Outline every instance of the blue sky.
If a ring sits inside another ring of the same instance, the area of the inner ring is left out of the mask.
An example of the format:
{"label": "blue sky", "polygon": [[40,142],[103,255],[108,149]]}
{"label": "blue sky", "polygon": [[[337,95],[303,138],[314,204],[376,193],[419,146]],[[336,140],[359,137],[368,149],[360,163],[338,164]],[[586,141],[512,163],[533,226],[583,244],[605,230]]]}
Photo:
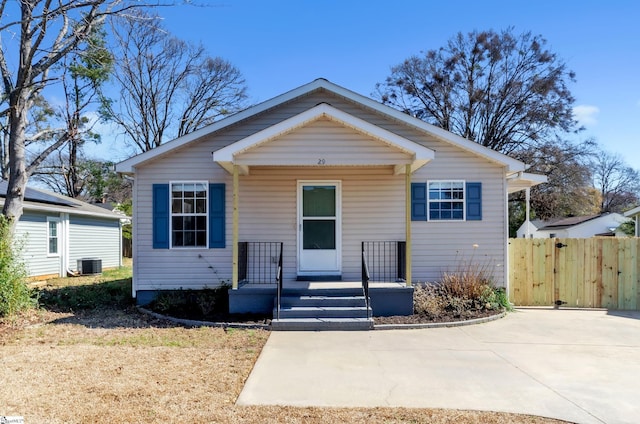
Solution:
{"label": "blue sky", "polygon": [[640,2],[632,0],[593,1],[549,0],[527,1],[431,1],[374,0],[362,1],[335,0],[321,1],[278,1],[242,0],[209,2],[200,0],[205,7],[183,5],[158,9],[169,31],[183,40],[203,43],[211,54],[227,59],[240,69],[246,79],[251,103],[263,101],[318,78],[322,77],[364,95],[371,95],[377,82],[383,82],[391,67],[411,55],[442,46],[456,33],[488,29],[502,30],[512,25],[517,33],[531,31],[547,39],[549,48],[560,56],[577,75],[577,81],[570,87],[576,99],[576,115],[586,128],[579,138],[594,137],[605,149],[622,154],[629,165],[640,170],[640,139],[638,128],[640,121]]}

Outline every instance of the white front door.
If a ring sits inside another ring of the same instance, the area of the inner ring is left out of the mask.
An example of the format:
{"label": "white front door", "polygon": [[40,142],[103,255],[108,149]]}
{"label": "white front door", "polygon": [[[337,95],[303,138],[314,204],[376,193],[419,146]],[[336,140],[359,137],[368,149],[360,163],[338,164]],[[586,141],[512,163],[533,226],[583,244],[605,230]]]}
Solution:
{"label": "white front door", "polygon": [[325,275],[339,275],[341,271],[341,185],[339,181],[299,181],[298,186],[298,274],[302,276]]}

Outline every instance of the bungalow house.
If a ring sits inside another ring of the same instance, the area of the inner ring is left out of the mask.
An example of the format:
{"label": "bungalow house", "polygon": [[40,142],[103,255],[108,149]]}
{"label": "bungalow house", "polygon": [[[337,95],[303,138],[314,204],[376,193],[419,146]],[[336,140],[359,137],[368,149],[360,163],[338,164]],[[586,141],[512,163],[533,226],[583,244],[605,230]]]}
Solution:
{"label": "bungalow house", "polygon": [[[21,256],[26,266],[28,275],[35,279],[42,279],[66,276],[69,273],[99,273],[104,268],[114,268],[122,265],[121,230],[121,219],[126,217],[120,214],[74,199],[28,186],[25,192],[24,211],[16,227],[16,238],[19,244]],[[8,185],[6,181],[0,181],[0,208],[4,205]]]}
{"label": "bungalow house", "polygon": [[[507,285],[507,194],[544,182],[544,177],[525,173],[525,164],[320,78],[312,82],[117,164],[117,171],[135,178],[133,193],[134,247],[133,294],[140,305],[150,302],[160,290],[197,289],[229,283],[230,312],[269,311],[276,301],[275,322],[312,294],[321,299],[342,288],[365,292],[375,315],[411,314],[411,283],[438,281],[443,272],[457,270],[463,260],[491,266],[496,284]],[[317,319],[321,309],[316,305],[298,309],[299,318]]]}
{"label": "bungalow house", "polygon": [[[622,223],[630,220],[619,213],[606,213],[598,215],[581,216],[561,218],[547,221],[537,220],[533,220],[528,224],[526,220],[517,231],[518,238],[526,238],[528,232],[530,238],[583,238],[597,236],[607,236],[626,237],[626,234],[618,229]],[[527,231],[527,224],[530,226]]]}

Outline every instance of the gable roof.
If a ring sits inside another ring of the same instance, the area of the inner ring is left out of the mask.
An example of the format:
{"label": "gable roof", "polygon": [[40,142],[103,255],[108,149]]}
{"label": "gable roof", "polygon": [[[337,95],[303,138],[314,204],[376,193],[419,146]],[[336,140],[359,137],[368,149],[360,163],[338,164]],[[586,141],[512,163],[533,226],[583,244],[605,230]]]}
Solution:
{"label": "gable roof", "polygon": [[282,104],[315,91],[323,89],[373,110],[390,118],[399,121],[420,131],[425,132],[441,140],[495,163],[505,166],[509,174],[523,172],[526,167],[524,163],[510,157],[423,121],[391,107],[332,83],[325,79],[320,78],[266,101],[234,114],[201,129],[163,144],[158,147],[121,162],[116,165],[117,172],[128,174],[133,173],[135,167],[222,129]]}
{"label": "gable roof", "polygon": [[[340,110],[326,103],[320,103],[314,107],[229,145],[213,153],[213,160],[217,162],[228,171],[231,172],[235,156],[272,140],[277,137],[291,132],[321,119],[328,119],[386,144],[398,150],[412,155],[412,172],[421,167],[434,158],[436,152],[432,150],[398,135]],[[404,172],[404,167],[396,169],[396,173]]]}
{"label": "gable roof", "polygon": [[[23,206],[25,210],[59,213],[68,213],[78,215],[91,216],[110,219],[120,219],[127,218],[126,215],[118,213],[75,199],[48,191],[31,187],[27,187],[25,191],[25,198]],[[8,182],[4,180],[0,180],[0,206],[3,206],[7,194]]]}

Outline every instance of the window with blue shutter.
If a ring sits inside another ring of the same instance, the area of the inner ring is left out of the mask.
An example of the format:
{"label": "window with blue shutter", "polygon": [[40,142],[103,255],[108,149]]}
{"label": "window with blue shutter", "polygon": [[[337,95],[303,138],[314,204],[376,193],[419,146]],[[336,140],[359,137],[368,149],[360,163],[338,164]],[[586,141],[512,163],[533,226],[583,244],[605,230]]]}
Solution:
{"label": "window with blue shutter", "polygon": [[427,220],[432,221],[466,221],[482,220],[482,184],[478,182],[465,182],[461,180],[445,180],[441,181],[430,181],[426,183],[411,183],[411,221]]}
{"label": "window with blue shutter", "polygon": [[411,183],[411,221],[425,221],[427,216],[426,214],[427,209],[426,208],[427,203],[426,194],[426,183]]}
{"label": "window with blue shutter", "polygon": [[153,210],[153,249],[181,248],[225,248],[225,184],[208,184],[204,182],[174,182],[170,184],[154,184],[152,204]]}
{"label": "window with blue shutter", "polygon": [[152,193],[153,221],[153,227],[152,231],[153,235],[153,249],[169,249],[169,184],[154,184]]}
{"label": "window with blue shutter", "polygon": [[482,184],[479,182],[467,182],[466,185],[466,218],[468,221],[475,220],[482,220]]}
{"label": "window with blue shutter", "polygon": [[209,184],[209,248],[226,248],[225,237],[225,184]]}

